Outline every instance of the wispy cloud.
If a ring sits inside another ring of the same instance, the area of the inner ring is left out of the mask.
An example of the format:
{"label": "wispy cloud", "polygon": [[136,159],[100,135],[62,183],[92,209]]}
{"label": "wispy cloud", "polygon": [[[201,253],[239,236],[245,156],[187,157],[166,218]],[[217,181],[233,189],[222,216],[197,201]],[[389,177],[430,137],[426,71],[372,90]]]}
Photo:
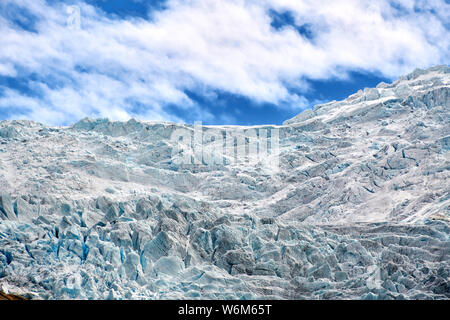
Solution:
{"label": "wispy cloud", "polygon": [[[421,1],[398,0],[394,1],[344,0],[331,1],[313,0],[266,0],[256,1],[234,0],[221,1],[209,0],[168,0],[165,9],[151,12],[151,19],[136,17],[113,17],[96,8],[81,1],[77,4],[81,10],[81,29],[68,28],[67,23],[69,16],[66,3],[40,0],[2,0],[0,7],[0,77],[12,79],[28,90],[22,90],[10,85],[0,86],[0,112],[11,118],[26,118],[57,124],[72,122],[84,116],[105,117],[123,120],[134,117],[158,120],[183,121],[183,117],[173,115],[166,106],[176,105],[186,109],[186,113],[204,115],[206,111],[187,95],[187,90],[211,97],[218,91],[243,96],[257,103],[274,103],[282,108],[303,109],[309,104],[302,94],[308,90],[308,80],[344,77],[349,70],[361,70],[379,73],[392,78],[418,67],[448,63],[450,39],[448,24],[450,20],[450,7],[445,0]],[[289,24],[273,27],[273,11],[281,14],[288,13],[292,20]],[[300,32],[307,27],[307,34]]]}

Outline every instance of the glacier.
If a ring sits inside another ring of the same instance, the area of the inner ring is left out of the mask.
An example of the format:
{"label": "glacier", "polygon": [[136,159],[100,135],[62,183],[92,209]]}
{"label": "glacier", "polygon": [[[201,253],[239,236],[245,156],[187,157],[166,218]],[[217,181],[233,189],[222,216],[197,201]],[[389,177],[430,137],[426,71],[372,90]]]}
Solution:
{"label": "glacier", "polygon": [[19,294],[34,299],[450,299],[450,238],[450,68],[444,65],[414,72],[391,83],[361,90],[342,101],[333,101],[303,112],[279,126],[236,127],[232,126],[204,126],[203,133],[231,130],[239,135],[242,129],[278,129],[280,137],[279,170],[273,171],[257,164],[182,165],[173,161],[172,154],[176,146],[170,138],[175,129],[193,130],[193,125],[133,120],[125,122],[86,118],[71,126],[57,127],[24,120],[0,122],[0,291]]}

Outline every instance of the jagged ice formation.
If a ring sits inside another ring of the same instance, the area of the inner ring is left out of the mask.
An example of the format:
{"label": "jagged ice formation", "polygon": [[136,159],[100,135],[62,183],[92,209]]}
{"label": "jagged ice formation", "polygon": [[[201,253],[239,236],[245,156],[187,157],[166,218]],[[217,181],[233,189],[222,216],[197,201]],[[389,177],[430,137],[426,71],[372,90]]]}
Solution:
{"label": "jagged ice formation", "polygon": [[[263,126],[280,131],[280,171],[271,171],[259,165],[176,165],[172,156],[175,145],[170,135],[177,129],[193,130],[189,125],[137,121],[119,122],[85,119],[70,127],[52,127],[29,121],[0,121],[0,289],[42,299],[204,299],[344,299],[450,299],[449,269],[450,163],[450,70],[446,65],[425,70],[419,70],[390,84],[382,83],[375,88],[360,91],[344,100],[316,106],[287,121],[281,126]],[[218,130],[242,130],[246,127],[203,127],[204,132]]]}

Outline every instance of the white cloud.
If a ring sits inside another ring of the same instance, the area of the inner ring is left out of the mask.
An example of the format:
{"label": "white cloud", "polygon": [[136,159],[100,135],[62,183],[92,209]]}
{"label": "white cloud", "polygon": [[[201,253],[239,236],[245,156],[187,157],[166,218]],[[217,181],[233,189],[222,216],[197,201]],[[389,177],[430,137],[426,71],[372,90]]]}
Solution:
{"label": "white cloud", "polygon": [[[185,90],[199,91],[208,96],[214,96],[214,90],[242,95],[258,102],[268,102],[300,110],[309,104],[304,97],[289,90],[294,88],[301,92],[307,88],[306,79],[323,79],[346,76],[342,70],[363,70],[380,73],[388,77],[395,77],[416,68],[449,62],[450,35],[444,25],[449,19],[449,6],[444,0],[422,1],[395,0],[396,10],[385,0],[374,1],[364,0],[263,0],[257,1],[235,0],[220,1],[210,0],[169,0],[167,10],[152,13],[151,21],[141,19],[113,20],[91,6],[81,3],[81,30],[74,30],[66,26],[68,15],[64,4],[51,6],[42,0],[2,0],[4,6],[14,3],[25,8],[37,18],[36,33],[24,31],[0,16],[0,75],[26,77],[30,74],[38,75],[32,86],[40,92],[38,97],[32,98],[10,89],[0,97],[0,110],[18,106],[28,100],[21,116],[51,123],[68,123],[84,116],[100,116],[123,120],[133,116],[162,120],[183,121],[166,110],[169,104],[179,105],[191,114],[204,114],[213,119],[185,94]],[[291,27],[276,31],[271,27],[270,8],[279,12],[290,11],[298,25],[309,24],[314,34],[313,42],[304,38]],[[136,104],[146,107],[137,109]]]}
{"label": "white cloud", "polygon": [[9,63],[4,64],[0,63],[0,76],[15,77],[17,76],[17,72],[14,67],[13,64]]}

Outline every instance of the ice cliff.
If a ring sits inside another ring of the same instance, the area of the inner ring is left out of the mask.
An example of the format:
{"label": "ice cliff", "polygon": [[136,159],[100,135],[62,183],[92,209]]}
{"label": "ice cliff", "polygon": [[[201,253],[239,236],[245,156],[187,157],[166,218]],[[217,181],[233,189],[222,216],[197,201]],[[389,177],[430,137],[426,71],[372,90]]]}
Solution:
{"label": "ice cliff", "polygon": [[[418,70],[390,84],[382,83],[375,88],[362,90],[342,101],[319,105],[275,127],[280,133],[280,171],[271,171],[257,165],[177,165],[173,160],[174,142],[169,138],[176,129],[193,130],[191,125],[137,121],[119,122],[85,119],[69,127],[52,127],[29,121],[0,121],[0,290],[26,294],[39,299],[217,299],[450,299],[450,238],[450,67],[439,66],[426,70]],[[246,128],[230,127],[205,127],[202,131],[239,130]]]}

